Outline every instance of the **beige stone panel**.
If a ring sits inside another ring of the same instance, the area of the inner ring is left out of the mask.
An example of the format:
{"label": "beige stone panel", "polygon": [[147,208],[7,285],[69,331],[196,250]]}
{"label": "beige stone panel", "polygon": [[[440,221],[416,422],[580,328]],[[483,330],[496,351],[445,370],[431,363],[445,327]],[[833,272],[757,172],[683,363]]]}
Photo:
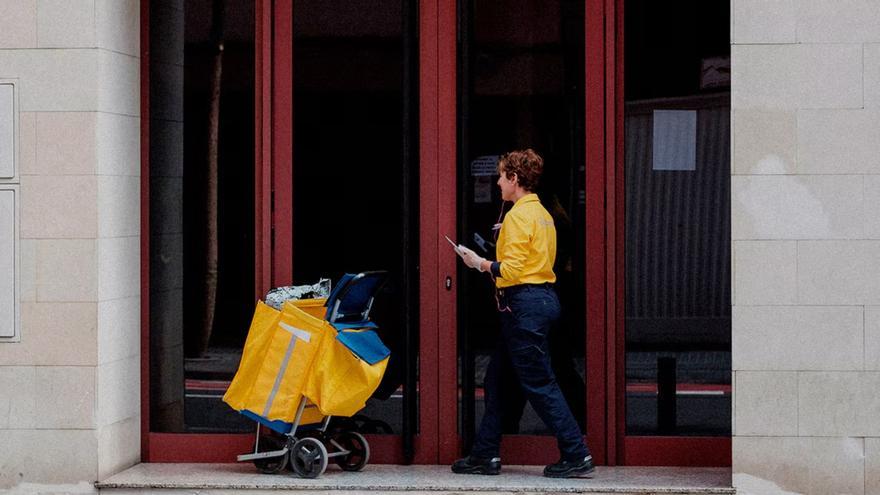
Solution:
{"label": "beige stone panel", "polygon": [[61,239],[57,240],[36,240],[36,294],[38,302],[97,302],[97,276],[96,241],[91,239]]}
{"label": "beige stone panel", "polygon": [[807,307],[787,306],[733,306],[732,341],[732,370],[761,371],[833,370],[863,370],[863,315],[861,307],[811,306]]}
{"label": "beige stone panel", "polygon": [[150,138],[151,142],[150,173],[151,177],[156,178],[160,177],[167,178],[173,177],[182,179],[184,166],[184,126],[183,122],[161,121],[152,118]]}
{"label": "beige stone panel", "polygon": [[831,2],[824,0],[798,0],[797,15],[797,41],[803,43],[828,43],[880,41],[880,3],[876,0],[835,0]]}
{"label": "beige stone panel", "polygon": [[93,366],[97,364],[96,339],[97,310],[95,303],[21,303],[22,316],[21,339],[20,343],[0,345],[0,364],[11,366],[36,365],[41,366]]}
{"label": "beige stone panel", "polygon": [[3,447],[0,452],[0,489],[16,487],[24,483],[38,484],[75,483],[95,481],[97,474],[97,438],[94,430],[0,430],[0,443]]}
{"label": "beige stone panel", "polygon": [[140,295],[140,237],[127,237],[98,239],[98,301],[105,301],[136,296]]}
{"label": "beige stone panel", "polygon": [[151,4],[151,22],[154,18],[156,22],[157,35],[151,46],[150,60],[167,64],[175,64],[182,67],[184,63],[185,27],[185,13],[181,10],[176,9],[166,5],[160,5]]}
{"label": "beige stone panel", "polygon": [[102,175],[115,175],[140,177],[140,118],[129,116],[99,112],[97,116],[97,174]]}
{"label": "beige stone panel", "polygon": [[182,177],[152,177],[150,181],[150,195],[153,200],[150,212],[150,230],[153,235],[162,234],[183,234],[184,200],[184,181]]}
{"label": "beige stone panel", "polygon": [[33,112],[19,112],[19,170],[22,175],[29,175],[36,174],[36,119],[37,113]]}
{"label": "beige stone panel", "polygon": [[26,239],[20,240],[19,249],[20,256],[19,260],[20,288],[20,302],[36,302],[37,298],[36,283],[36,246],[39,241]]}
{"label": "beige stone panel", "polygon": [[733,168],[736,175],[752,174],[757,175],[784,174],[796,174],[796,159],[797,113],[793,111],[781,111],[747,110],[743,109],[733,112]]}
{"label": "beige stone panel", "polygon": [[64,49],[52,50],[35,49],[31,50],[0,50],[0,66],[5,74],[15,75],[20,81],[20,103],[22,111],[93,111],[97,109],[97,52],[92,49]]}
{"label": "beige stone panel", "polygon": [[880,109],[839,110],[820,109],[822,110],[802,110],[798,112],[797,127],[798,173],[807,174],[859,174],[880,172]]}
{"label": "beige stone panel", "polygon": [[98,429],[98,479],[103,480],[140,462],[140,445],[141,433],[140,416],[136,416]]}
{"label": "beige stone panel", "polygon": [[156,63],[151,70],[150,92],[151,106],[151,118],[166,121],[183,122],[184,112],[184,71],[183,66],[163,63]]}
{"label": "beige stone panel", "polygon": [[25,238],[94,238],[97,234],[97,182],[95,176],[21,176],[21,214],[20,237]]}
{"label": "beige stone panel", "polygon": [[37,416],[37,403],[39,399],[36,388],[36,368],[28,366],[0,366],[0,429],[25,429],[34,427]]}
{"label": "beige stone panel", "polygon": [[800,304],[832,304],[851,305],[880,304],[880,241],[798,241],[798,299]]}
{"label": "beige stone panel", "polygon": [[730,242],[731,257],[730,255],[731,266],[730,271],[731,281],[730,285],[731,289],[731,305],[735,305],[739,304],[737,301],[737,293],[735,279],[735,275],[737,272],[737,265],[736,260],[734,243],[735,241]]}
{"label": "beige stone panel", "polygon": [[138,0],[95,0],[98,47],[134,56],[139,56],[140,15],[140,6]]}
{"label": "beige stone panel", "polygon": [[163,235],[154,235],[151,243],[150,260],[150,267],[152,272],[150,289],[154,291],[161,291],[182,288],[184,271],[183,248],[183,234]]}
{"label": "beige stone panel", "polygon": [[99,176],[97,180],[98,188],[98,237],[138,236],[140,232],[140,178],[128,176]]}
{"label": "beige stone panel", "polygon": [[92,112],[38,112],[36,116],[36,161],[33,173],[39,175],[93,175],[96,169],[96,114]]}
{"label": "beige stone panel", "polygon": [[737,304],[752,305],[778,305],[795,304],[797,299],[797,241],[734,241],[734,254],[736,259],[734,275]]}
{"label": "beige stone panel", "polygon": [[43,48],[89,48],[96,46],[96,38],[94,0],[37,0],[37,29],[38,47]]}
{"label": "beige stone panel", "polygon": [[35,48],[37,44],[36,0],[0,0],[0,49],[13,48]]}
{"label": "beige stone panel", "polygon": [[97,306],[98,316],[97,338],[98,352],[98,364],[104,364],[140,354],[140,297],[134,297],[128,298],[99,302]]}
{"label": "beige stone panel", "polygon": [[157,365],[151,369],[151,386],[155,394],[151,400],[151,414],[155,413],[158,425],[162,425],[158,430],[163,431],[177,431],[183,427],[184,420],[183,416],[184,388],[184,360],[183,345],[161,349],[161,353],[154,350],[150,360],[155,358]]}
{"label": "beige stone panel", "polygon": [[870,239],[880,239],[880,175],[863,175],[864,185],[865,208],[864,223],[865,238]]}
{"label": "beige stone panel", "polygon": [[880,495],[880,438],[865,438],[865,481],[866,495]]}
{"label": "beige stone panel", "polygon": [[736,426],[737,420],[737,409],[736,405],[737,397],[737,385],[736,387],[737,374],[740,373],[736,371],[732,371],[731,374],[731,436],[735,436],[738,435]]}
{"label": "beige stone panel", "polygon": [[864,310],[865,340],[865,370],[875,370],[880,371],[880,306],[866,306]]}
{"label": "beige stone panel", "polygon": [[733,0],[733,43],[737,44],[760,43],[793,43],[796,39],[796,29],[795,0]]}
{"label": "beige stone panel", "polygon": [[151,310],[150,315],[150,333],[153,344],[163,348],[183,345],[183,289],[173,289],[172,290],[151,292],[150,297]]}
{"label": "beige stone panel", "polygon": [[796,372],[757,372],[737,371],[736,376],[737,393],[735,399],[738,414],[735,418],[737,435],[744,436],[797,436],[798,430],[798,378]]}
{"label": "beige stone panel", "polygon": [[860,495],[864,493],[865,472],[864,467],[864,440],[860,438],[804,438],[782,437],[734,437],[733,442],[733,484],[738,493],[777,495],[800,494],[809,495],[844,494]]}
{"label": "beige stone panel", "polygon": [[97,400],[98,408],[98,426],[103,427],[138,415],[140,411],[140,354],[112,362],[99,365],[97,370],[98,394]]}
{"label": "beige stone panel", "polygon": [[860,44],[811,45],[792,44],[772,45],[733,45],[732,50],[732,108],[736,110],[747,108],[776,109],[814,108],[861,108],[863,99],[862,48]]}
{"label": "beige stone panel", "polygon": [[52,366],[38,366],[36,370],[36,392],[40,398],[37,407],[36,427],[50,429],[93,429],[96,425],[96,381],[95,368],[91,366],[72,367]]}
{"label": "beige stone panel", "polygon": [[734,240],[787,239],[850,239],[863,237],[863,182],[861,176],[735,176],[731,178],[732,196],[732,232]]}
{"label": "beige stone panel", "polygon": [[880,436],[880,396],[876,393],[880,388],[880,372],[800,372],[799,377],[799,434],[803,436]]}
{"label": "beige stone panel", "polygon": [[131,56],[100,49],[98,53],[98,84],[99,88],[98,97],[98,107],[100,111],[131,116],[140,116],[140,59]]}
{"label": "beige stone panel", "polygon": [[874,109],[880,108],[880,43],[876,44],[864,44],[864,107]]}

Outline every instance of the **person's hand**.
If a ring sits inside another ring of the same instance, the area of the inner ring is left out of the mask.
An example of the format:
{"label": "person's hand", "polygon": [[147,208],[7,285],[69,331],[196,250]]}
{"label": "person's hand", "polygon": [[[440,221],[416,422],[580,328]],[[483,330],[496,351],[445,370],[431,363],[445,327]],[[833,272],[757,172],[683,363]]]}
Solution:
{"label": "person's hand", "polygon": [[478,270],[482,272],[482,262],[487,260],[480,256],[472,250],[460,244],[459,249],[459,254],[462,259],[467,266]]}

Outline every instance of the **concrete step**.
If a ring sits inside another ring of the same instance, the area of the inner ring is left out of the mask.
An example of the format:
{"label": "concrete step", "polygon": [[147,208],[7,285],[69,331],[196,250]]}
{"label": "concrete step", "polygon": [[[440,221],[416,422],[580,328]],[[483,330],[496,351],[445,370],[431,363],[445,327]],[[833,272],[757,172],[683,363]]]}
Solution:
{"label": "concrete step", "polygon": [[96,484],[101,493],[123,495],[153,493],[165,495],[246,493],[250,495],[277,494],[278,490],[294,491],[299,495],[326,494],[330,492],[357,495],[394,492],[401,494],[439,495],[478,492],[482,495],[534,493],[547,494],[578,493],[624,495],[662,494],[667,495],[706,494],[734,494],[729,468],[598,467],[591,479],[551,479],[541,476],[542,468],[538,466],[504,466],[500,476],[455,475],[445,466],[414,466],[368,465],[361,473],[342,472],[338,467],[332,466],[318,479],[301,479],[289,473],[274,475],[259,474],[250,464],[140,464]]}

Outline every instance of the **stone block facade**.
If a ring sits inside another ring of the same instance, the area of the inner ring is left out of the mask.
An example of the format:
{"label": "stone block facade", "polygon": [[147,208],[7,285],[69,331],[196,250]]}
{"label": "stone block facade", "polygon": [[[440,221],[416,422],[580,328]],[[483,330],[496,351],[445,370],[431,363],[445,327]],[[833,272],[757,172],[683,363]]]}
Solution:
{"label": "stone block facade", "polygon": [[[732,165],[731,198],[734,302],[732,338],[734,395],[733,480],[740,493],[880,494],[880,274],[880,0],[732,0]],[[16,81],[18,147],[16,176],[0,180],[0,186],[17,188],[20,342],[0,345],[0,489],[23,485],[82,486],[131,466],[140,460],[140,208],[140,35],[139,0],[0,0],[0,80]],[[171,40],[158,57],[153,92],[158,100],[183,83],[180,40]],[[156,106],[157,140],[179,141],[183,103],[171,100]],[[155,157],[157,189],[173,196],[181,187],[181,162]],[[172,246],[181,227],[173,214],[165,214],[158,237]],[[172,284],[154,295],[180,290]],[[169,1],[168,16],[181,14]],[[176,322],[154,322],[157,327],[180,325]]]}
{"label": "stone block facade", "polygon": [[877,224],[880,120],[878,96],[880,86],[880,2],[873,0],[732,0],[732,116],[733,120],[732,209],[734,266],[733,352],[734,393],[733,481],[739,493],[880,493],[877,440],[880,435],[876,334],[880,327],[880,243]]}
{"label": "stone block facade", "polygon": [[0,489],[17,486],[36,491],[52,491],[61,486],[87,488],[93,481],[137,463],[140,458],[140,121],[139,1],[131,0],[0,0],[0,79],[15,81],[17,96],[18,157],[15,177],[0,183],[18,185],[19,216],[20,342],[0,342],[0,485]]}

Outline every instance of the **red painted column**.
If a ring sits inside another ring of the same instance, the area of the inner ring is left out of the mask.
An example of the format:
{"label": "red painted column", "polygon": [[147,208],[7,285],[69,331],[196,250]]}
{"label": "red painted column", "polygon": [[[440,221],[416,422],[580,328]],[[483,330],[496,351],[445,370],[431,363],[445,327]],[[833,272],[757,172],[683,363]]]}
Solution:
{"label": "red painted column", "polygon": [[604,0],[587,0],[585,12],[585,57],[586,155],[586,293],[587,323],[586,354],[589,365],[587,372],[587,440],[597,464],[609,464],[609,452],[606,404],[610,397],[606,381],[606,320],[605,195],[605,28],[604,24],[605,8]]}
{"label": "red painted column", "polygon": [[283,286],[292,284],[293,234],[293,196],[293,93],[293,2],[289,0],[276,0],[272,14],[273,27],[272,40],[271,89],[272,155],[271,160],[274,203],[271,218],[274,235],[272,254],[272,286]]}
{"label": "red painted column", "polygon": [[415,462],[421,464],[436,464],[438,460],[438,387],[439,377],[436,366],[439,334],[438,327],[440,309],[439,244],[437,233],[439,210],[438,179],[439,173],[438,72],[438,7],[437,0],[421,0],[419,7],[419,122],[420,204],[419,208],[420,222],[419,299],[420,308],[419,379],[419,415],[420,433],[416,451]]}
{"label": "red painted column", "polygon": [[457,100],[456,96],[457,80],[457,2],[453,0],[440,0],[438,15],[438,175],[438,227],[433,234],[433,242],[439,244],[438,273],[440,285],[445,284],[447,277],[451,280],[451,290],[440,288],[438,303],[440,309],[438,325],[439,334],[437,362],[439,367],[439,402],[443,412],[439,417],[439,463],[450,464],[460,453],[460,436],[457,429],[458,407],[458,379],[456,281],[457,257],[446,245],[441,233],[455,233],[457,229],[457,145],[456,141],[457,125]]}

